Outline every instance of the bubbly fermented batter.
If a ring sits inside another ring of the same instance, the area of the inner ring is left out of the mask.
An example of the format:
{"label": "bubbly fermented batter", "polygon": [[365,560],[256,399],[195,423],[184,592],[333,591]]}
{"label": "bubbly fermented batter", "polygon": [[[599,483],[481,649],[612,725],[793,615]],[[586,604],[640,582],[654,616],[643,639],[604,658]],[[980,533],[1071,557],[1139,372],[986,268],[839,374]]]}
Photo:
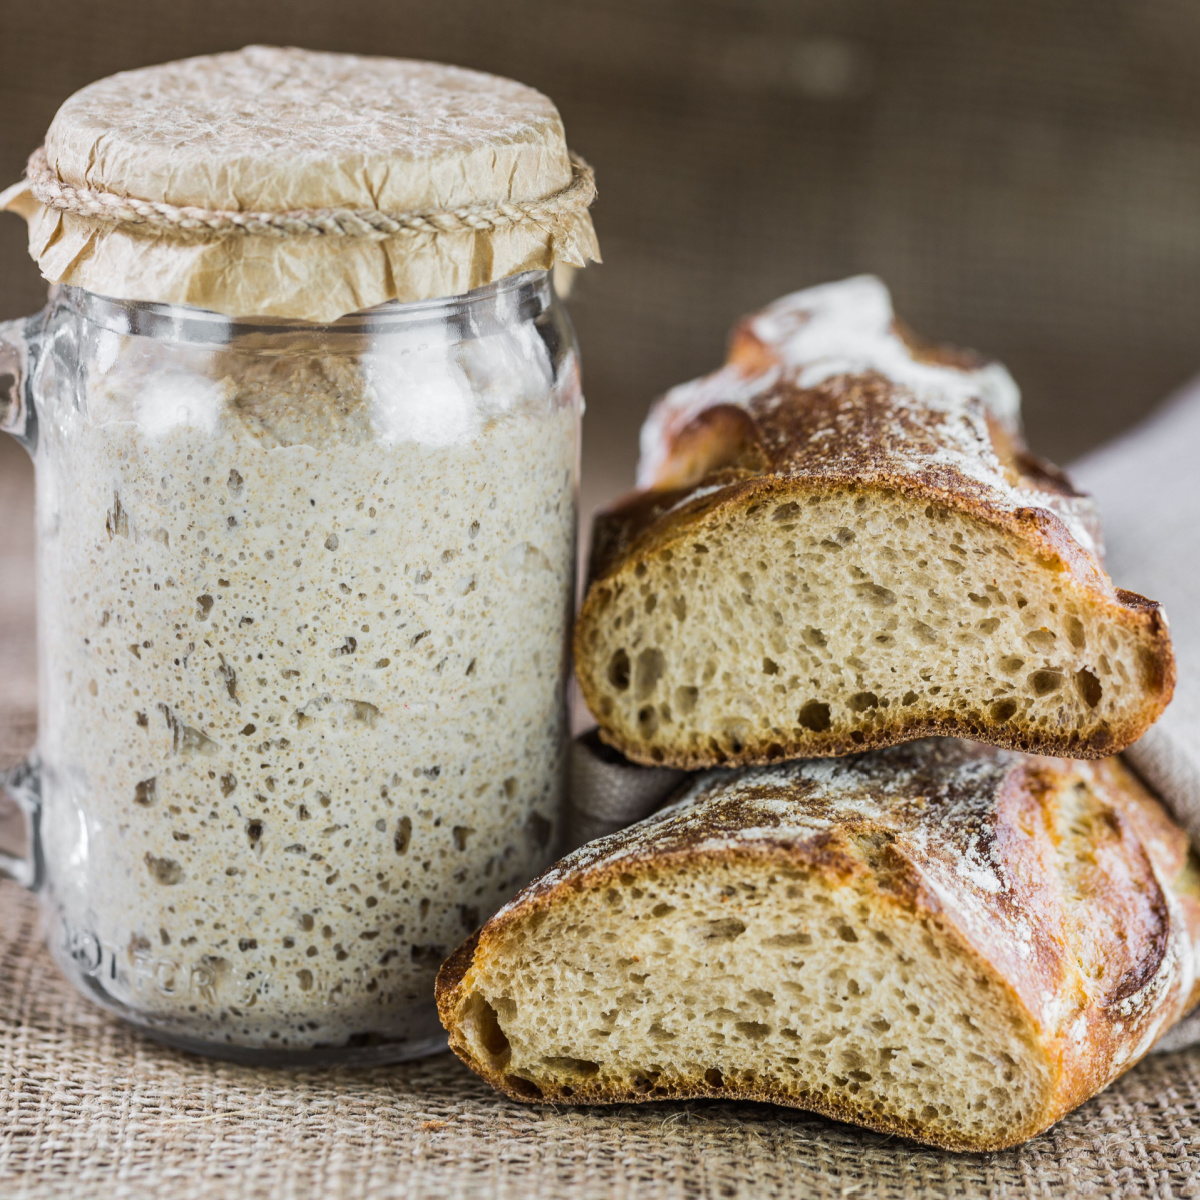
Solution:
{"label": "bubbly fermented batter", "polygon": [[192,366],[178,348],[102,333],[83,406],[60,399],[44,421],[39,478],[45,853],[61,930],[50,937],[92,980],[99,997],[170,1033],[252,1047],[315,1048],[429,1036],[434,975],[444,955],[552,857],[562,768],[564,653],[573,584],[578,397],[574,364],[557,379],[532,328],[458,344],[445,332],[376,339],[347,354],[197,349]]}

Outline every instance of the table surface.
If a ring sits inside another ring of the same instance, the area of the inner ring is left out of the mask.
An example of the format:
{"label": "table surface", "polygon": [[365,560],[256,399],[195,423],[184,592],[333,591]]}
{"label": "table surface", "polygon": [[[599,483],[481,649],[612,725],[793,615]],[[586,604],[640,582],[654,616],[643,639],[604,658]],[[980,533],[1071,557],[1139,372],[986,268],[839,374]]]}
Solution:
{"label": "table surface", "polygon": [[[63,1196],[208,1198],[365,1197],[663,1198],[720,1197],[927,1197],[1200,1196],[1200,1048],[1149,1059],[1040,1138],[1012,1151],[989,1155],[950,1155],[854,1129],[805,1113],[766,1105],[702,1102],[582,1109],[521,1106],[497,1096],[446,1053],[411,1065],[362,1071],[274,1072],[199,1059],[154,1044],[86,1002],[60,978],[41,944],[35,903],[13,884],[0,884],[0,1195],[9,1200]],[[16,761],[32,743],[36,726],[32,567],[32,495],[28,467],[12,445],[0,444],[0,766]]]}

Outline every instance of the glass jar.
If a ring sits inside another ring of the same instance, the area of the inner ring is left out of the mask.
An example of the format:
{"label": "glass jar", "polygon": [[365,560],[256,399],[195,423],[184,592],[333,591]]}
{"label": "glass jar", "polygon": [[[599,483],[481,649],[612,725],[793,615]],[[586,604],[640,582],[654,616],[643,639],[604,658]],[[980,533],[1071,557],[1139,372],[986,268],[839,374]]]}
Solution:
{"label": "glass jar", "polygon": [[572,329],[546,272],[531,272],[452,299],[384,306],[328,323],[233,319],[186,306],[121,302],[63,286],[39,316],[2,327],[0,419],[35,455],[37,482],[40,720],[37,756],[7,781],[30,818],[31,855],[6,867],[40,893],[49,944],[62,970],[92,999],[155,1037],[187,1049],[255,1063],[374,1062],[416,1057],[444,1044],[433,1001],[433,980],[444,957],[554,856],[566,736],[565,683],[574,576],[580,389]]}

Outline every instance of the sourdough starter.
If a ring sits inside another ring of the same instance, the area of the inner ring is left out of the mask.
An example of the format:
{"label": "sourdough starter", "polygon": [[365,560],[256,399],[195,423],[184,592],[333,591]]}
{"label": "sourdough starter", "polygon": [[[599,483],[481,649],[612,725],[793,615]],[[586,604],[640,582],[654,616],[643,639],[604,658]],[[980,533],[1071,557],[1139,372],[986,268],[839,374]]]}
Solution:
{"label": "sourdough starter", "polygon": [[60,400],[43,418],[39,476],[44,844],[58,951],[99,999],[162,1032],[245,1047],[299,1049],[427,1038],[435,1031],[431,987],[441,959],[553,857],[564,740],[564,660],[573,581],[578,395],[573,359],[555,383],[546,351],[529,326],[461,344],[440,331],[365,339],[356,352],[195,350],[100,332],[81,404]]}

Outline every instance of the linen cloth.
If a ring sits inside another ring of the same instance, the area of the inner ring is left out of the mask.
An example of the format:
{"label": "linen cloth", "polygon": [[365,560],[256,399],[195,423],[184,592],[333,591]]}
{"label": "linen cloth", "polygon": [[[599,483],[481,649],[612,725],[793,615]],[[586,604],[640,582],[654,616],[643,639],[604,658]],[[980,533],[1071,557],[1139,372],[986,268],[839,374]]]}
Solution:
{"label": "linen cloth", "polygon": [[[1107,548],[1107,570],[1118,585],[1130,587],[1162,603],[1167,613],[1176,657],[1178,678],[1174,698],[1157,723],[1124,756],[1166,804],[1196,844],[1200,845],[1200,437],[1200,380],[1198,376],[1173,396],[1148,421],[1073,466],[1071,473],[1077,486],[1093,494],[1099,504]],[[1199,1009],[1162,1037],[1155,1049],[1161,1053],[1200,1042]]]}
{"label": "linen cloth", "polygon": [[1107,569],[1118,586],[1129,586],[1163,604],[1168,616],[1179,676],[1174,697],[1161,719],[1126,754],[1126,758],[1170,807],[1194,840],[1200,842],[1200,377],[1172,397],[1156,415],[1130,433],[1077,463],[1070,472],[1078,487],[1093,494],[1099,504],[1107,548]]}

